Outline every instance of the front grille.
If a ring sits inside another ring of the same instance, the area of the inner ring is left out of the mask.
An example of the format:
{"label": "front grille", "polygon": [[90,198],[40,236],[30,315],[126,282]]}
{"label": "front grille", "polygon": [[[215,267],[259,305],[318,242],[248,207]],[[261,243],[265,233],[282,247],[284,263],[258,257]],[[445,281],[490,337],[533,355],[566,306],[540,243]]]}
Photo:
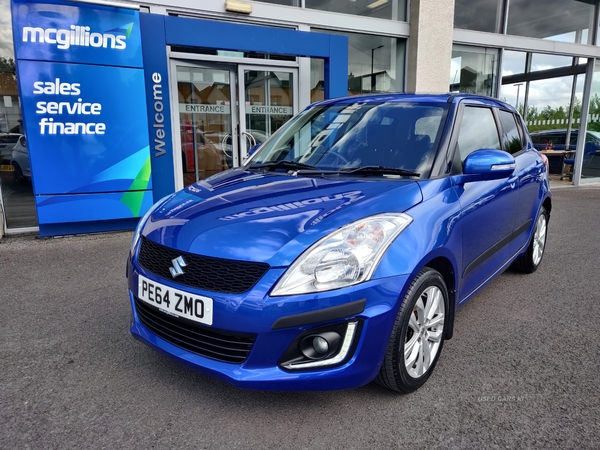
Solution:
{"label": "front grille", "polygon": [[136,296],[135,301],[137,315],[144,326],[161,338],[172,344],[199,355],[223,362],[239,364],[246,361],[257,335],[245,334],[235,334],[218,330],[200,325],[186,319],[181,319],[167,315],[156,308],[140,300]]}
{"label": "front grille", "polygon": [[[269,270],[270,266],[265,263],[261,263],[224,259],[198,255],[169,248],[161,245],[142,237],[141,247],[138,258],[140,265],[148,271],[162,278],[168,279],[182,285],[219,293],[237,294],[245,292],[252,288],[265,273]],[[183,256],[186,264],[183,274],[173,279],[169,269],[172,265],[172,260],[177,258]]]}

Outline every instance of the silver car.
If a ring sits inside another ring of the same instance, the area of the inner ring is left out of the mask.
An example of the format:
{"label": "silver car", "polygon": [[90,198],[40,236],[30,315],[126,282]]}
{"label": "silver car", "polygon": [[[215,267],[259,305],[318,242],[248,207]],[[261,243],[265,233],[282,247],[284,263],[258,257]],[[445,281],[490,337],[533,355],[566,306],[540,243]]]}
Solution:
{"label": "silver car", "polygon": [[12,149],[10,164],[13,166],[13,174],[15,181],[20,182],[31,180],[31,175],[29,155],[25,136],[21,135],[17,142]]}

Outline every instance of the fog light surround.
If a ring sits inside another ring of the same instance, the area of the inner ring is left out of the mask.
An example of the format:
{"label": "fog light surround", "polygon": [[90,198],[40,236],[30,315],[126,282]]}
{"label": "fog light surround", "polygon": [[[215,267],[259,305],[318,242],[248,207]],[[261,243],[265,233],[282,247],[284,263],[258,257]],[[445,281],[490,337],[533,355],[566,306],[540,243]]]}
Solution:
{"label": "fog light surround", "polygon": [[[318,368],[339,365],[347,360],[355,346],[355,338],[358,334],[361,322],[356,320],[345,323],[321,328],[300,337],[299,343],[295,340],[282,358],[281,367],[288,370],[298,370]],[[293,358],[294,354],[301,353]]]}

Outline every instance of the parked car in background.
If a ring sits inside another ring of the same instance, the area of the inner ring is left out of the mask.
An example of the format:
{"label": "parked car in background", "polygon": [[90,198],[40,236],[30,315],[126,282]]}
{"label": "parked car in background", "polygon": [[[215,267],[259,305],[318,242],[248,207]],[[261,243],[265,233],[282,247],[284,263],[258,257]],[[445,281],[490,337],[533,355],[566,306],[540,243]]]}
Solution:
{"label": "parked car in background", "polygon": [[[566,144],[567,134],[567,129],[559,129],[557,130],[548,130],[531,132],[530,135],[535,148],[539,150],[576,150],[577,141],[579,133],[578,129],[571,130],[568,147]],[[594,144],[598,150],[600,147],[600,132],[592,131],[587,131],[586,136],[586,142],[590,142]]]}
{"label": "parked car in background", "polygon": [[157,202],[140,221],[134,235],[127,266],[128,292],[132,309],[131,332],[135,338],[182,364],[245,388],[279,390],[314,390],[355,388],[375,380],[389,389],[405,394],[422,386],[434,371],[445,341],[453,335],[455,311],[492,279],[511,266],[524,273],[535,272],[543,258],[552,203],[545,158],[535,150],[520,116],[511,106],[491,98],[466,95],[424,95],[383,94],[349,97],[315,103],[289,121],[256,151],[243,166],[211,176]]}
{"label": "parked car in background", "polygon": [[15,181],[20,182],[31,180],[31,174],[29,152],[25,136],[21,136],[18,143],[13,147],[11,160],[11,164],[13,168],[13,174]]}
{"label": "parked car in background", "polygon": [[[551,153],[549,155],[550,173],[563,173],[563,163],[571,166],[574,162],[574,154],[577,148],[577,142],[579,134],[579,129],[571,130],[568,146],[567,143],[567,129],[557,129],[532,132],[530,135],[535,148],[539,150],[566,151],[572,151],[573,153],[561,154],[553,157]],[[586,136],[586,141],[584,147],[583,163],[586,164],[600,151],[600,132],[592,131],[587,131]],[[566,171],[571,179],[572,177],[572,170]]]}
{"label": "parked car in background", "polygon": [[22,134],[12,133],[6,133],[4,134],[0,134],[0,163],[5,164],[9,164],[12,157],[12,151],[15,147],[20,145],[20,140],[23,136]]}

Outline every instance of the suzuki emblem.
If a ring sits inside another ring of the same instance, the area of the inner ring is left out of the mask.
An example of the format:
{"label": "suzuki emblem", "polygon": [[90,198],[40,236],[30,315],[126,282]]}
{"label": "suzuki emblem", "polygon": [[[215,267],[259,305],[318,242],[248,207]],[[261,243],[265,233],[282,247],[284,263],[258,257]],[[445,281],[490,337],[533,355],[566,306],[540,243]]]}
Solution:
{"label": "suzuki emblem", "polygon": [[188,266],[182,256],[179,256],[179,257],[172,260],[173,267],[170,267],[170,272],[173,278],[175,278],[185,273],[184,272],[182,268]]}

